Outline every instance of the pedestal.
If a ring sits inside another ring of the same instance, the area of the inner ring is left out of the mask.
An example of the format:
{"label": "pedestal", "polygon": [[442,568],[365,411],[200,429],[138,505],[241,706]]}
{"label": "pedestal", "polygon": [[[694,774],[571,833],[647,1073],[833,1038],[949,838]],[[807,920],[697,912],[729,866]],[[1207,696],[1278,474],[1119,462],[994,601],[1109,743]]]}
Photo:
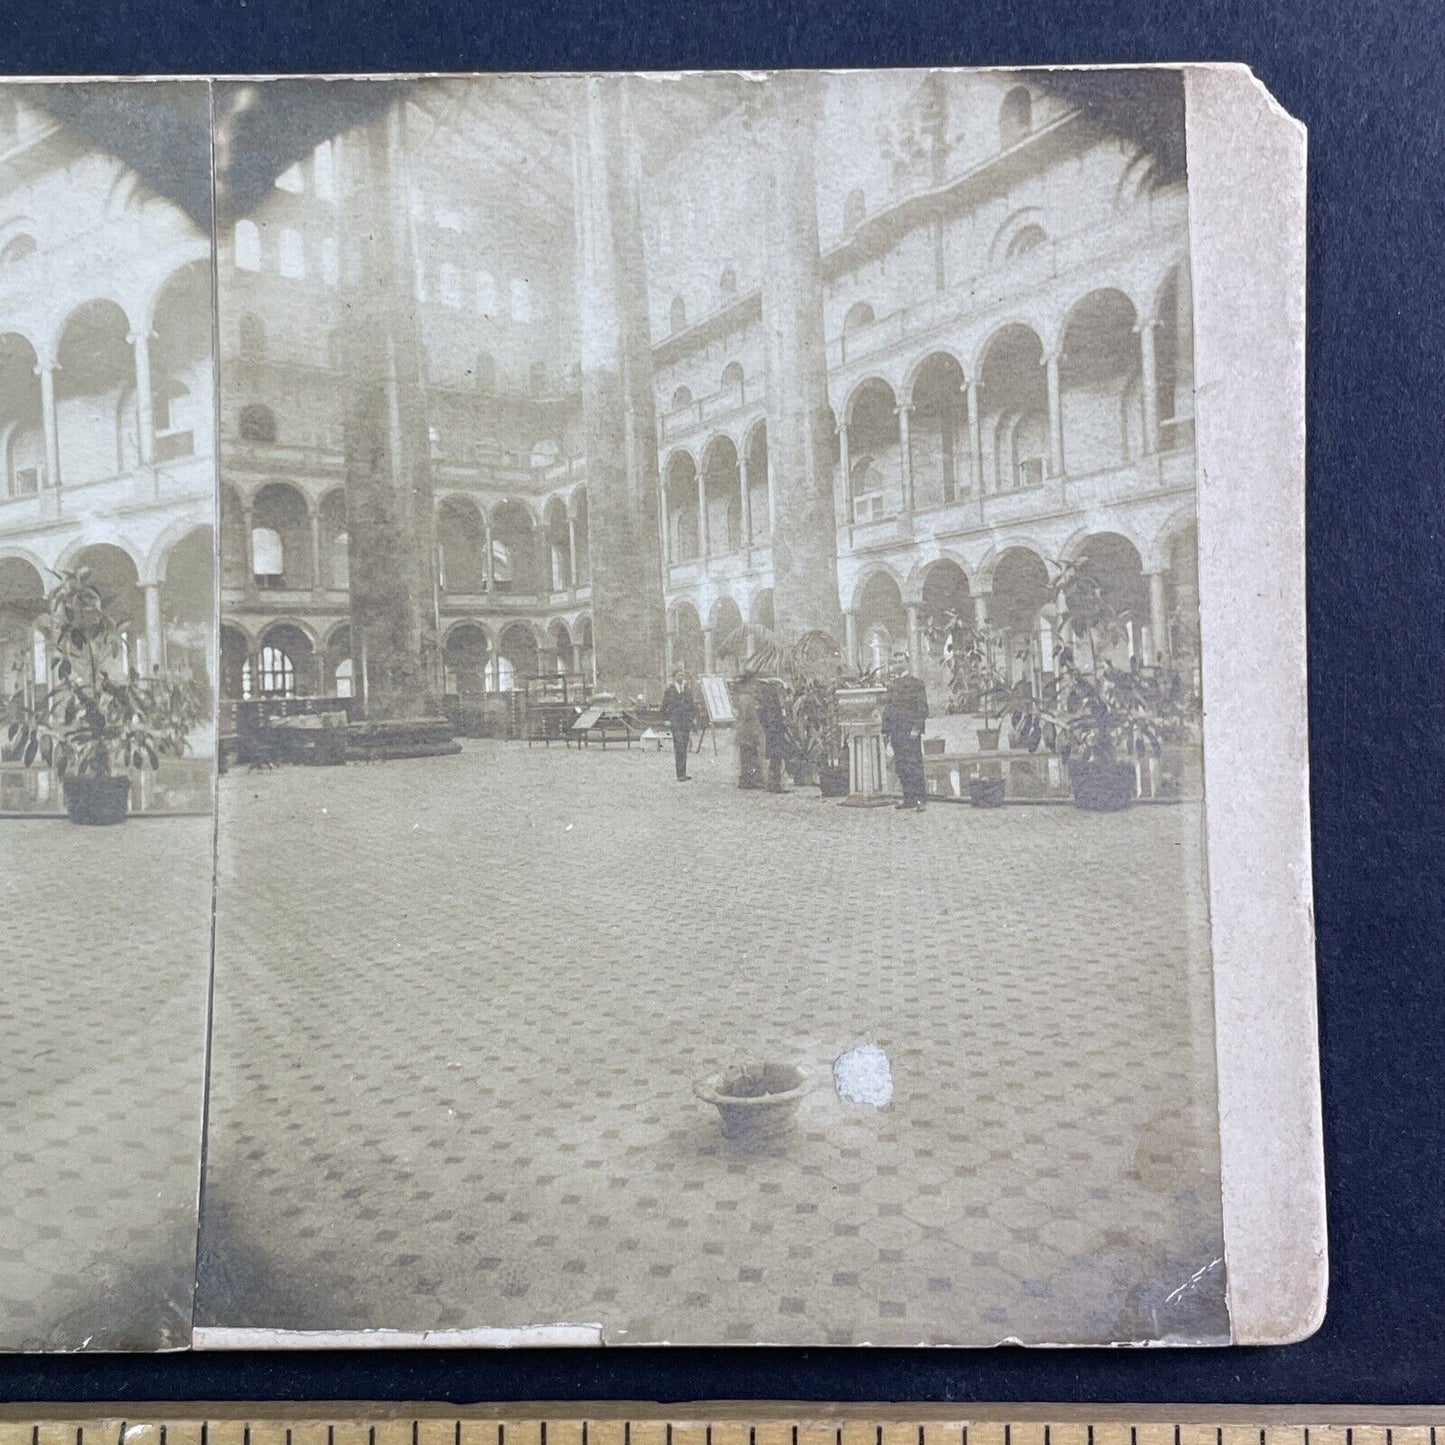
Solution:
{"label": "pedestal", "polygon": [[882,703],[887,691],[882,688],[839,689],[837,696],[840,725],[849,758],[849,794],[843,801],[843,806],[858,807],[888,806],[891,801],[885,793],[885,777],[882,729]]}

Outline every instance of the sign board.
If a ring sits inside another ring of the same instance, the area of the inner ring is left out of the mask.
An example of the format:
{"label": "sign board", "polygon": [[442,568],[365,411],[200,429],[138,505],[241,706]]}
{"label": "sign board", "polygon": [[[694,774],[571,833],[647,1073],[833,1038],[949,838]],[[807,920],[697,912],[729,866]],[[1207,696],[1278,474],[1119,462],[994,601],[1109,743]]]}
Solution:
{"label": "sign board", "polygon": [[699,686],[710,724],[715,726],[730,725],[735,722],[735,715],[725,679],[720,676],[712,675],[699,677]]}
{"label": "sign board", "polygon": [[588,731],[595,726],[602,717],[604,709],[600,707],[594,706],[580,715],[572,725],[572,730],[580,732]]}

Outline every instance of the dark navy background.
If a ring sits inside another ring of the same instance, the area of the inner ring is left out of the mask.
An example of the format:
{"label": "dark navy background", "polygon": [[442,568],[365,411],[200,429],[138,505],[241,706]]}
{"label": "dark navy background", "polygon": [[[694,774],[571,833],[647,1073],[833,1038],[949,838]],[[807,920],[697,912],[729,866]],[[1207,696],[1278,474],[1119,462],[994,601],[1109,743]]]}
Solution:
{"label": "dark navy background", "polygon": [[643,5],[636,0],[544,0],[512,6],[488,0],[106,0],[0,0],[0,70],[12,74],[1021,64],[1232,59],[1248,62],[1310,133],[1309,537],[1312,758],[1332,1276],[1328,1322],[1310,1343],[1271,1350],[1030,1352],[702,1350],[238,1356],[0,1358],[0,1397],[20,1400],[285,1398],[434,1400],[581,1399],[1055,1400],[1429,1403],[1445,1401],[1445,1074],[1445,870],[1442,865],[1445,670],[1441,667],[1445,332],[1441,305],[1445,199],[1445,5],[1406,0],[1349,5],[1292,0],[1129,4],[1124,1],[748,0]]}

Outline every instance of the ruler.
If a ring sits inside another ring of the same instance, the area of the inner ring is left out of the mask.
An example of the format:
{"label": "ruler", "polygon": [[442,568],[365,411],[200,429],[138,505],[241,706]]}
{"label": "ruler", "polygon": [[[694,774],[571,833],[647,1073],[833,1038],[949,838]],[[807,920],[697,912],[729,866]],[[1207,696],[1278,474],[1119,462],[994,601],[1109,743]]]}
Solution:
{"label": "ruler", "polygon": [[720,1404],[662,1408],[637,1405],[446,1407],[333,1405],[304,1406],[288,1403],[132,1408],[121,1406],[0,1408],[0,1445],[1445,1445],[1445,1408],[1020,1406],[978,1407],[763,1405]]}

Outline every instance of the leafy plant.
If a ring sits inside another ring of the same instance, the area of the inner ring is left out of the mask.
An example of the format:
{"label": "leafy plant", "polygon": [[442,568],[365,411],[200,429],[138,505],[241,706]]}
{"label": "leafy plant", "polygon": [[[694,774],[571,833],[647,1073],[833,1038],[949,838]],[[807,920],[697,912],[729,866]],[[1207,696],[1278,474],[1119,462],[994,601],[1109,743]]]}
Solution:
{"label": "leafy plant", "polygon": [[112,612],[113,604],[85,567],[55,574],[58,581],[46,598],[46,614],[38,621],[50,644],[53,682],[29,704],[21,696],[10,702],[8,739],[26,766],[42,763],[64,777],[105,777],[129,769],[157,768],[163,756],[181,756],[189,733],[205,716],[202,695],[191,680],[160,674],[142,679],[134,669],[117,679],[110,666],[119,652],[122,632]]}
{"label": "leafy plant", "polygon": [[1111,659],[1126,636],[1123,621],[1086,557],[1061,568],[1054,581],[1058,646],[1055,653],[1055,681],[1044,698],[1018,698],[1010,716],[1016,745],[1035,752],[1041,745],[1057,752],[1062,761],[1113,762],[1160,754],[1163,744],[1181,739],[1188,730],[1192,706],[1179,672],[1165,665],[1146,665],[1134,654],[1123,667]]}

